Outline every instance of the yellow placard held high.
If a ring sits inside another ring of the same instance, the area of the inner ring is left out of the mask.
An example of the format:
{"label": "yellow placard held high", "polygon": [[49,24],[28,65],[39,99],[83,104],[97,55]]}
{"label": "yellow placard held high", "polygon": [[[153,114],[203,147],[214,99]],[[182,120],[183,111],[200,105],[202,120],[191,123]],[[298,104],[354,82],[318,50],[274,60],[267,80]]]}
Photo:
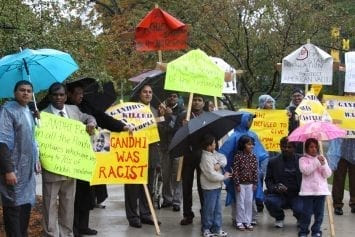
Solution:
{"label": "yellow placard held high", "polygon": [[249,112],[254,114],[257,116],[253,119],[253,123],[250,129],[255,132],[258,136],[261,142],[267,151],[280,151],[280,139],[283,137],[288,135],[288,119],[286,110],[277,110],[241,109],[243,111]]}
{"label": "yellow placard held high", "polygon": [[329,113],[333,120],[333,123],[346,130],[347,132],[346,138],[355,138],[355,96],[340,96],[328,95],[324,95],[323,98],[325,102],[328,113]]}
{"label": "yellow placard held high", "polygon": [[125,102],[111,107],[106,110],[106,113],[115,118],[122,121],[128,125],[132,126],[134,129],[134,131],[138,131],[142,130],[145,131],[149,143],[154,143],[160,140],[159,135],[157,128],[157,124],[156,119],[150,109],[150,107],[145,105],[141,103],[129,102]]}

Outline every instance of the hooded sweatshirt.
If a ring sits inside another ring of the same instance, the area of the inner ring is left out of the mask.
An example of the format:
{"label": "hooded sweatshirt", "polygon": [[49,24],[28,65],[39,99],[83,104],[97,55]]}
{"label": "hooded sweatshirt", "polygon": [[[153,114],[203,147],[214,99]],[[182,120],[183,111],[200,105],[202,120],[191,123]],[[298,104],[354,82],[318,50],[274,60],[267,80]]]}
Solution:
{"label": "hooded sweatshirt", "polygon": [[299,167],[302,174],[302,178],[301,187],[299,195],[302,196],[313,196],[330,195],[329,189],[328,187],[327,178],[331,176],[331,171],[326,160],[324,165],[321,165],[320,161],[316,157],[306,154],[300,158],[299,163]]}

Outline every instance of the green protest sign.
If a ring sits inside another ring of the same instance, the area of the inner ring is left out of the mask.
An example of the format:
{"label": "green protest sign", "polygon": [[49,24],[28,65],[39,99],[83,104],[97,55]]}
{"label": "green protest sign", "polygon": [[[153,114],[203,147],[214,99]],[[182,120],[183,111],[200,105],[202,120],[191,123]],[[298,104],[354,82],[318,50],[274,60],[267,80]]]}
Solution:
{"label": "green protest sign", "polygon": [[197,93],[205,95],[216,96],[220,97],[222,94],[225,73],[209,58],[207,54],[202,51],[198,49],[197,50],[193,50],[167,64],[167,68],[164,89],[168,90],[188,92]]}
{"label": "green protest sign", "polygon": [[36,138],[39,145],[40,158],[42,167],[46,170],[54,173],[86,181],[90,181],[95,167],[96,161],[95,155],[93,151],[89,136],[86,132],[85,125],[78,121],[58,116],[49,113],[41,112],[41,126],[36,131]]}

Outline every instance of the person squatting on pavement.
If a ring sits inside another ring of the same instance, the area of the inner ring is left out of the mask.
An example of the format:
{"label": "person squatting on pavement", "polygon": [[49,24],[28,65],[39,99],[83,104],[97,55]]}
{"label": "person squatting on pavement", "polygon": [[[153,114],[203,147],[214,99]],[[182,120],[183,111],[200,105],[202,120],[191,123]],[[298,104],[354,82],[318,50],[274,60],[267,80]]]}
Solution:
{"label": "person squatting on pavement", "polygon": [[32,84],[27,81],[20,81],[15,84],[14,91],[15,100],[7,102],[4,106],[0,108],[0,172],[1,176],[0,183],[0,189],[2,201],[3,213],[3,217],[5,228],[6,236],[17,237],[28,237],[27,231],[30,217],[31,207],[35,202],[35,171],[40,172],[40,167],[38,157],[38,151],[34,136],[34,131],[35,127],[34,118],[28,107],[28,103],[31,101],[33,89]]}
{"label": "person squatting on pavement", "polygon": [[299,169],[299,161],[300,155],[295,153],[295,143],[288,141],[287,137],[283,137],[280,141],[281,154],[269,160],[265,181],[267,189],[265,192],[265,205],[269,213],[275,220],[275,227],[280,228],[284,227],[284,221],[285,215],[283,209],[291,208],[298,224],[299,222],[302,210],[302,200],[298,193],[299,193],[301,185],[302,175]]}

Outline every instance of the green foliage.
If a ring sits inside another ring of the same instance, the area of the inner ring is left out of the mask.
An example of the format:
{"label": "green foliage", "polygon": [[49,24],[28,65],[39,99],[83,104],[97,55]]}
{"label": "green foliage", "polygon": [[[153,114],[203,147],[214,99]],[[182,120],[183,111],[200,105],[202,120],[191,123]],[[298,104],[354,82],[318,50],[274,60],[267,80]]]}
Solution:
{"label": "green foliage", "polygon": [[[284,57],[305,43],[309,38],[312,43],[329,52],[334,43],[331,41],[330,30],[333,26],[341,27],[341,33],[347,35],[354,43],[355,2],[346,0],[337,1],[321,0],[261,0],[257,1],[245,0],[158,0],[154,2],[146,0],[69,0],[62,3],[55,1],[33,1],[32,7],[23,4],[21,0],[0,0],[0,56],[18,51],[19,47],[38,48],[53,48],[69,52],[79,64],[80,69],[72,78],[88,76],[103,80],[114,80],[118,86],[122,84],[126,93],[130,91],[131,85],[127,83],[127,79],[145,70],[154,68],[158,57],[156,52],[142,53],[135,50],[133,34],[135,27],[146,14],[157,4],[172,15],[189,25],[189,49],[175,52],[163,52],[163,61],[168,62],[192,49],[200,48],[210,55],[220,57],[237,69],[245,70],[239,81],[239,94],[233,98],[240,107],[253,105],[259,95],[267,93],[277,98],[278,107],[283,108],[289,101],[289,94],[293,86],[280,84],[280,73],[275,66]],[[340,93],[344,73],[335,73],[335,84],[331,87],[325,87],[324,93]],[[92,34],[99,29],[103,32],[99,35]],[[83,15],[87,18],[83,24]],[[129,37],[122,37],[128,32]]]}

